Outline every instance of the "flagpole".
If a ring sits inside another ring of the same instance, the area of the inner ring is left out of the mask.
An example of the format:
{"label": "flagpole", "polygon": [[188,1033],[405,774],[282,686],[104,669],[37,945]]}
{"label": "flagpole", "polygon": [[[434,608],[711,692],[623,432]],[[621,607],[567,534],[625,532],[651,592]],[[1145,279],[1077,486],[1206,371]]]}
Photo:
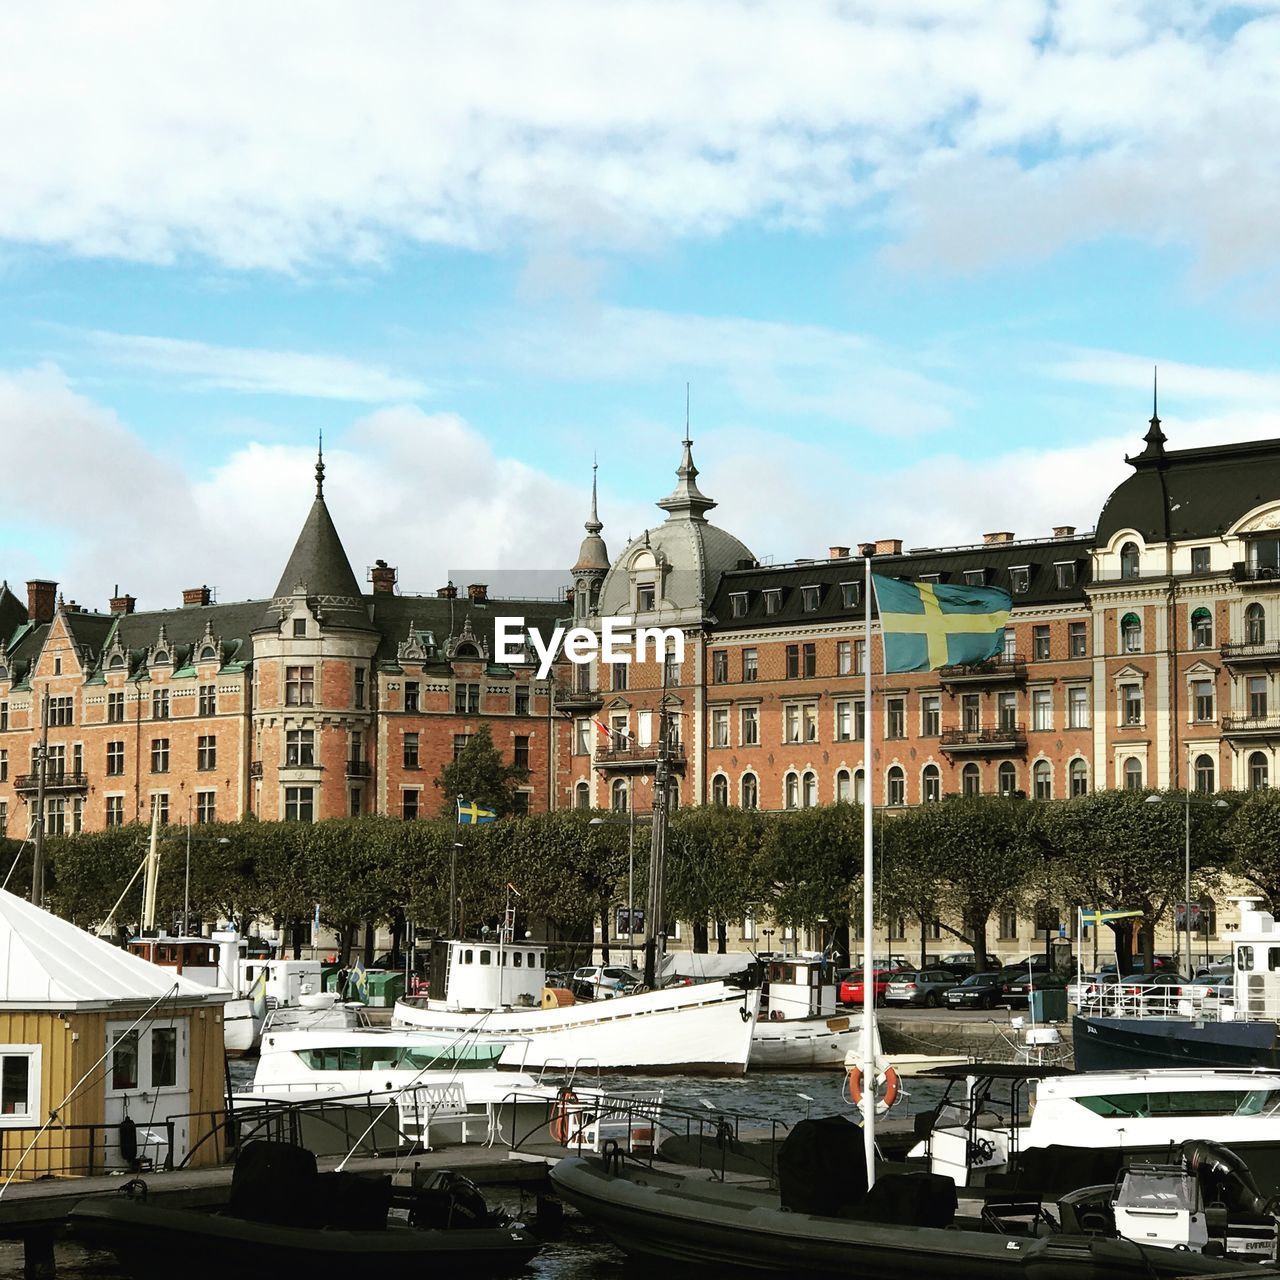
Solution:
{"label": "flagpole", "polygon": [[863,998],[862,1055],[864,1080],[863,1127],[867,1188],[874,1186],[876,1085],[875,1048],[875,1015],[873,941],[874,918],[872,737],[875,720],[872,707],[872,571],[870,545],[864,545],[864,707],[863,886]]}

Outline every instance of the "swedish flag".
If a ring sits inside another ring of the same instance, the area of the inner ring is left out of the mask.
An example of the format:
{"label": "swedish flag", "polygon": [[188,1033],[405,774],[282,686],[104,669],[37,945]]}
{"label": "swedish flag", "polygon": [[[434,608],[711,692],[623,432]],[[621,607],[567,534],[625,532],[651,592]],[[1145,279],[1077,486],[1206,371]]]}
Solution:
{"label": "swedish flag", "polygon": [[457,805],[457,823],[464,825],[488,823],[495,821],[497,816],[496,811],[481,808],[473,801],[464,803],[460,798]]}
{"label": "swedish flag", "polygon": [[1125,919],[1142,917],[1145,913],[1141,910],[1109,910],[1087,909],[1081,911],[1081,920],[1083,925],[1097,925]]}
{"label": "swedish flag", "polygon": [[1001,654],[1004,644],[1004,631],[1012,605],[1010,594],[1002,589],[910,582],[872,575],[884,639],[886,673],[934,670],[948,664],[981,662]]}

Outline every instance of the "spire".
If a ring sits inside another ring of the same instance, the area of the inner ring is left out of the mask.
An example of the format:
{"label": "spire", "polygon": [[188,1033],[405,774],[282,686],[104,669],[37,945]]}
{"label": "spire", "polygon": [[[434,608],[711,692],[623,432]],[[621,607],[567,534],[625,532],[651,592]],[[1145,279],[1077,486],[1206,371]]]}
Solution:
{"label": "spire", "polygon": [[598,462],[593,456],[593,467],[591,511],[589,520],[585,524],[586,531],[592,535],[601,533],[604,524],[598,519],[597,507],[597,482]]}
{"label": "spire", "polygon": [[1137,455],[1137,459],[1148,460],[1162,459],[1165,453],[1164,446],[1167,439],[1162,430],[1158,410],[1158,366],[1153,366],[1153,411],[1148,430],[1144,437],[1146,447],[1143,452]]}
{"label": "spire", "polygon": [[692,457],[692,442],[686,425],[681,463],[677,470],[678,484],[668,497],[656,504],[667,511],[669,520],[680,518],[692,520],[704,520],[706,512],[718,505],[697,487],[696,479],[699,474]]}
{"label": "spire", "polygon": [[582,542],[578,558],[573,570],[575,574],[581,571],[589,573],[606,573],[610,566],[606,545],[601,536],[603,525],[598,517],[597,498],[597,481],[598,463],[593,459],[592,496],[590,518],[583,524],[588,536]]}
{"label": "spire", "polygon": [[316,499],[323,501],[323,482],[325,470],[323,459],[323,434],[322,429],[319,433],[317,462],[315,467],[316,483]]}

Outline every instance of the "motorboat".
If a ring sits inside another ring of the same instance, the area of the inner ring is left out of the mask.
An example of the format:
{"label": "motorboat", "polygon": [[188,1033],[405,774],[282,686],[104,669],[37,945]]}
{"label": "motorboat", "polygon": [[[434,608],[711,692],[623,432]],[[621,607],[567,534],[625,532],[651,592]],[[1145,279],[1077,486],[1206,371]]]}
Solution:
{"label": "motorboat", "polygon": [[[799,1070],[819,1068],[844,1069],[847,1054],[861,1050],[864,1010],[837,1010],[837,988],[829,962],[821,956],[773,957],[764,962],[764,983],[760,1012],[752,1033],[750,1068]],[[874,1047],[877,1054],[881,1051],[877,1034]]]}
{"label": "motorboat", "polygon": [[262,1030],[264,1036],[270,1032],[366,1028],[372,1025],[362,1001],[343,1001],[340,995],[334,992],[303,992],[295,1004],[280,1005],[268,1011]]}
{"label": "motorboat", "polygon": [[567,989],[547,987],[547,945],[513,940],[506,928],[489,940],[435,940],[430,953],[429,992],[439,994],[398,1000],[393,1011],[393,1027],[453,1036],[465,1034],[481,1021],[486,1034],[509,1037],[520,1042],[503,1061],[504,1068],[589,1067],[593,1070],[720,1075],[742,1075],[751,1057],[760,991],[724,981],[669,987],[581,1002]]}

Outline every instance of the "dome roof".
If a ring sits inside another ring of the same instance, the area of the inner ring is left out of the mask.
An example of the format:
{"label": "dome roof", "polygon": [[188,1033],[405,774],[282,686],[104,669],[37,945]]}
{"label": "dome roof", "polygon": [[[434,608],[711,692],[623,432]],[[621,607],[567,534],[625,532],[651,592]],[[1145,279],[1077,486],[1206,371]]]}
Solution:
{"label": "dome roof", "polygon": [[572,572],[608,572],[610,565],[606,544],[601,536],[603,525],[598,517],[597,507],[596,467],[593,463],[592,501],[590,519],[584,523],[587,534],[581,545],[577,561],[573,567]]}

